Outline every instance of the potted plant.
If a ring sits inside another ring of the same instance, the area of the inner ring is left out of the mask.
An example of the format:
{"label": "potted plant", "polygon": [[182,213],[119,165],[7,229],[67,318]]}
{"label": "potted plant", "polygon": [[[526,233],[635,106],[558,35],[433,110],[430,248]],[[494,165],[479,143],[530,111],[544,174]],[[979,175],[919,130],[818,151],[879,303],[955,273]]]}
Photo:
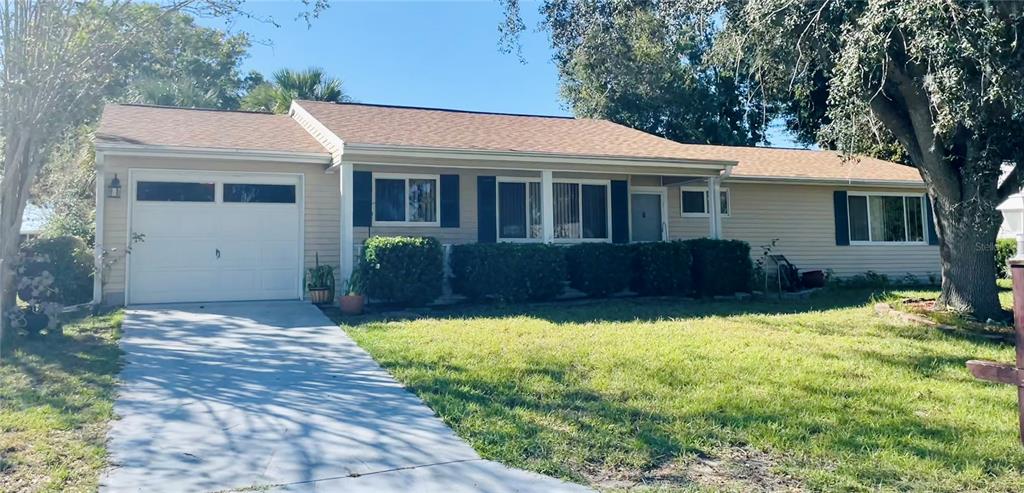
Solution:
{"label": "potted plant", "polygon": [[365,297],[361,292],[361,286],[360,281],[359,270],[357,267],[353,272],[350,278],[347,282],[345,286],[344,294],[339,297],[339,304],[342,313],[348,315],[358,315],[363,312],[365,304]]}
{"label": "potted plant", "polygon": [[309,293],[311,302],[318,305],[330,304],[334,294],[335,283],[334,270],[332,266],[319,264],[318,254],[316,254],[315,266],[307,270],[306,277],[306,286]]}

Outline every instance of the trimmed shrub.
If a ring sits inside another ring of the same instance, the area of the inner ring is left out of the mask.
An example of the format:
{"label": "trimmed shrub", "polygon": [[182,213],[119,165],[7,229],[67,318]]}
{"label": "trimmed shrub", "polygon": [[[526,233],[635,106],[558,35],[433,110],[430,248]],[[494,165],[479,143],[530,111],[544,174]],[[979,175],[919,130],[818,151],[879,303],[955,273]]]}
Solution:
{"label": "trimmed shrub", "polygon": [[[71,236],[53,238],[40,238],[25,243],[21,248],[22,262],[18,272],[19,283],[22,284],[18,294],[21,299],[28,301],[57,303],[66,306],[89,302],[93,295],[94,255],[81,239]],[[40,283],[20,282],[47,278],[46,287],[40,288]],[[52,282],[48,279],[52,276]]]}
{"label": "trimmed shrub", "polygon": [[692,258],[691,277],[694,291],[699,296],[731,295],[737,292],[749,292],[753,269],[749,243],[737,240],[719,240],[707,238],[685,240]]}
{"label": "trimmed shrub", "polygon": [[642,295],[682,295],[689,294],[691,287],[691,256],[687,245],[681,241],[660,242],[643,243],[634,245],[631,290]]}
{"label": "trimmed shrub", "polygon": [[999,239],[996,243],[995,251],[996,271],[997,278],[1008,278],[1010,274],[1008,264],[1008,260],[1016,254],[1016,240],[1012,239]]}
{"label": "trimmed shrub", "polygon": [[425,237],[388,237],[376,236],[368,239],[364,244],[363,261],[360,266],[360,282],[363,293],[371,299],[404,305],[421,305],[433,301],[442,294],[443,271],[443,252],[440,244],[435,238]]}
{"label": "trimmed shrub", "polygon": [[568,247],[565,252],[570,286],[591,296],[605,296],[625,290],[629,286],[632,275],[632,247],[607,243],[583,243]]}
{"label": "trimmed shrub", "polygon": [[563,292],[566,274],[564,254],[561,248],[554,245],[526,243],[496,243],[492,244],[465,244],[452,247],[450,266],[453,274],[452,283],[453,291],[475,301],[491,298],[506,302],[537,301],[554,299]]}

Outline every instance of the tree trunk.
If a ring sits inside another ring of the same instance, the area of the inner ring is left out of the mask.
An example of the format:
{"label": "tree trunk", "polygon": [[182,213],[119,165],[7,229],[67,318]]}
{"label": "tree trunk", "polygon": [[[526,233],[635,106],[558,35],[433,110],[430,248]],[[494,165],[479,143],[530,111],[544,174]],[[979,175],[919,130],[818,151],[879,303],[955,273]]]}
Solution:
{"label": "tree trunk", "polygon": [[[28,132],[11,132],[8,137],[4,150],[4,173],[0,183],[0,257],[3,261],[3,265],[0,269],[0,301],[5,312],[15,305],[16,298],[14,273],[17,266],[23,213],[28,197],[30,188],[37,169],[31,149],[31,139]],[[0,330],[7,327],[7,318],[4,312],[0,317]]]}
{"label": "tree trunk", "polygon": [[995,267],[994,249],[1002,215],[995,209],[994,204],[979,200],[966,200],[950,206],[947,200],[933,198],[933,208],[936,221],[936,229],[940,238],[940,255],[942,274],[942,284],[939,304],[949,309],[971,315],[977,320],[984,321],[988,319],[1001,320],[1006,318],[998,300],[998,289],[995,282]]}

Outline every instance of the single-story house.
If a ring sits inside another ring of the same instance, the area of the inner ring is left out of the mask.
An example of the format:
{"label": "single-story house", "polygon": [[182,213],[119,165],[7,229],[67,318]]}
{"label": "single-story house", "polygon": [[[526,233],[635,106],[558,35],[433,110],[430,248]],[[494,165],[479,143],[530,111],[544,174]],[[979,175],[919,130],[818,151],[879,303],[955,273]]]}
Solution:
{"label": "single-story house", "polygon": [[347,103],[295,101],[288,115],[108,104],[97,132],[97,252],[104,264],[95,286],[96,301],[110,304],[303,298],[303,270],[318,261],[338,266],[339,280],[346,279],[358,259],[363,241],[372,235],[431,235],[447,245],[474,242],[632,242],[710,237],[749,241],[755,258],[763,246],[778,238],[774,252],[783,254],[801,269],[823,269],[843,277],[873,271],[897,277],[938,273],[939,255],[924,186],[916,169],[870,158],[847,162],[827,151],[680,144],[603,120]]}

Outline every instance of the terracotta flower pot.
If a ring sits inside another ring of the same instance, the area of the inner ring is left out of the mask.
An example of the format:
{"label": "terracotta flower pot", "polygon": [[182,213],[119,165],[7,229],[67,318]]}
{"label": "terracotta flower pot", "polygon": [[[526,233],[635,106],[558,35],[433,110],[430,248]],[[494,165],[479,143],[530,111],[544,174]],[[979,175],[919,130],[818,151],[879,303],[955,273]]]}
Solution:
{"label": "terracotta flower pot", "polygon": [[324,288],[322,289],[309,289],[310,300],[314,304],[320,305],[329,304],[331,301],[331,293],[330,289]]}
{"label": "terracotta flower pot", "polygon": [[339,297],[339,302],[341,313],[348,315],[358,315],[362,313],[365,305],[365,297],[362,295],[344,295]]}

